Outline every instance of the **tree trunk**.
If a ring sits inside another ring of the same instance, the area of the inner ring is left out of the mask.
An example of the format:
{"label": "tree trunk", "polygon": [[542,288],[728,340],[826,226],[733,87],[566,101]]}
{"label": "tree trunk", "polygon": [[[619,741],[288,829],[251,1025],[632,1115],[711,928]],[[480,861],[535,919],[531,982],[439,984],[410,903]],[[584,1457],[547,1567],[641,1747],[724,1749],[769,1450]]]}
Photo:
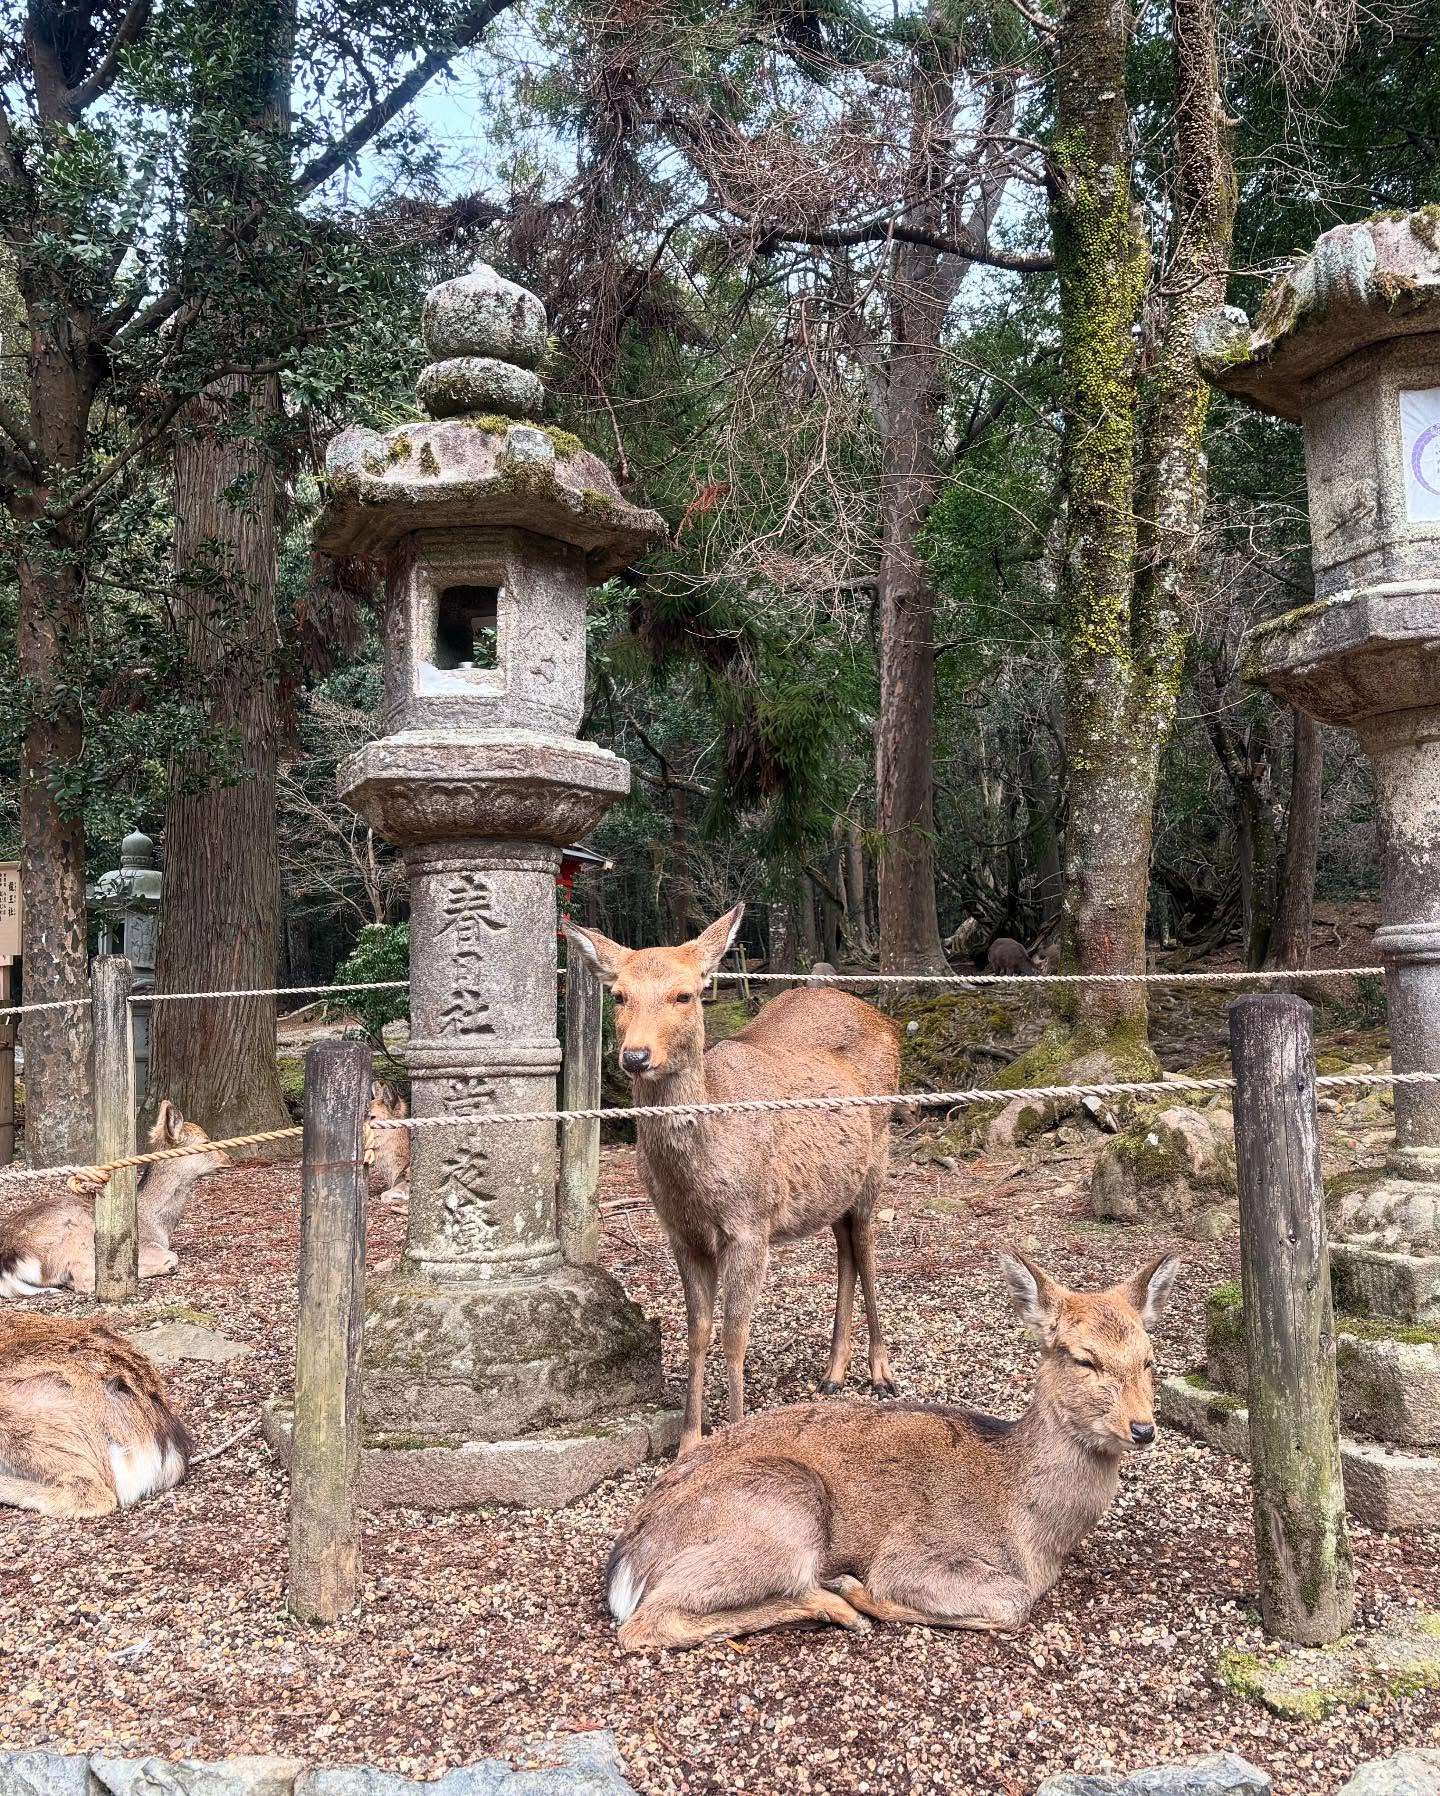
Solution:
{"label": "tree trunk", "polygon": [[[229,375],[207,389],[182,422],[174,463],[176,600],[193,670],[209,693],[208,722],[229,734],[238,766],[225,784],[207,783],[204,770],[181,759],[172,769],[156,974],[156,993],[267,988],[276,983],[280,944],[280,889],[276,821],[276,641],[277,493],[273,455],[261,437],[279,409],[277,380]],[[275,1060],[275,999],[267,998],[162,1003],[154,1006],[148,1110],[166,1097],[216,1137],[281,1126],[288,1120]]]}
{"label": "tree trunk", "polygon": [[822,957],[816,923],[816,894],[813,882],[808,875],[801,875],[798,897],[799,923],[799,939],[801,963],[807,969]]}
{"label": "tree trunk", "polygon": [[846,822],[845,881],[849,912],[852,946],[857,953],[868,958],[873,949],[868,910],[868,899],[863,838],[859,823],[852,817]]}
{"label": "tree trunk", "polygon": [[[938,493],[935,441],[943,392],[939,342],[955,281],[938,251],[904,242],[891,251],[886,393],[881,409],[880,702],[876,741],[876,820],[882,840],[878,872],[881,969],[890,972],[946,972],[947,966],[939,932],[934,871],[934,593],[916,547],[917,536]],[[938,226],[946,178],[950,171],[956,44],[948,24],[932,3],[928,29],[915,45],[911,86],[911,139],[906,208],[916,223]]]}
{"label": "tree trunk", "polygon": [[769,906],[769,972],[790,972],[795,970],[796,960],[795,918],[792,905],[782,901],[773,901]]}
{"label": "tree trunk", "polygon": [[[1107,0],[1069,0],[1059,44],[1053,222],[1061,301],[1062,362],[1067,405],[1064,469],[1068,511],[1061,600],[1067,652],[1066,747],[1072,773],[1066,847],[1066,943],[1076,972],[1144,972],[1149,855],[1160,753],[1172,723],[1184,643],[1182,600],[1198,580],[1200,535],[1207,492],[1203,433],[1210,395],[1194,364],[1190,341],[1196,315],[1223,300],[1234,197],[1227,146],[1222,138],[1214,0],[1176,0],[1173,10],[1178,186],[1174,208],[1176,223],[1164,292],[1168,311],[1151,382],[1142,464],[1153,474],[1136,493],[1138,390],[1135,344],[1148,275],[1148,251],[1131,199],[1131,130],[1125,87],[1130,11]],[[1149,1060],[1143,984],[1077,986],[1070,1004],[1072,1058],[1139,1068]]]}
{"label": "tree trunk", "polygon": [[1269,965],[1282,968],[1306,968],[1310,962],[1315,877],[1323,785],[1323,739],[1320,725],[1306,713],[1292,708],[1292,770],[1285,839],[1274,921],[1270,941]]}
{"label": "tree trunk", "polygon": [[[30,334],[29,411],[43,483],[16,501],[19,527],[17,660],[26,704],[21,750],[20,812],[25,997],[28,1004],[88,998],[85,828],[78,804],[64,801],[60,785],[83,754],[83,720],[76,689],[83,672],[72,659],[83,651],[85,538],[80,522],[53,518],[50,501],[83,466],[93,391],[86,340],[70,318],[61,319],[40,275],[22,267],[20,277]],[[24,1018],[26,1157],[32,1167],[91,1161],[95,1148],[90,1082],[91,1020],[87,1003],[39,1013]]]}
{"label": "tree trunk", "polygon": [[[278,375],[227,374],[208,386],[181,418],[174,458],[176,608],[193,670],[207,696],[207,721],[227,735],[237,764],[226,782],[216,784],[203,767],[182,757],[172,768],[156,977],[156,993],[270,988],[276,983],[280,959],[281,905],[277,826],[276,755],[279,729],[277,579],[281,492],[273,442],[283,414]],[[147,1109],[166,1097],[216,1137],[283,1126],[288,1120],[275,1057],[275,999],[268,997],[155,1005]],[[260,134],[289,141],[294,0],[257,0],[243,18],[248,53],[222,72],[226,102]],[[200,212],[225,206],[241,214],[265,195],[263,172],[253,192],[224,165],[216,179],[204,142],[191,145],[190,185]],[[236,320],[236,360],[247,361],[257,345]]]}

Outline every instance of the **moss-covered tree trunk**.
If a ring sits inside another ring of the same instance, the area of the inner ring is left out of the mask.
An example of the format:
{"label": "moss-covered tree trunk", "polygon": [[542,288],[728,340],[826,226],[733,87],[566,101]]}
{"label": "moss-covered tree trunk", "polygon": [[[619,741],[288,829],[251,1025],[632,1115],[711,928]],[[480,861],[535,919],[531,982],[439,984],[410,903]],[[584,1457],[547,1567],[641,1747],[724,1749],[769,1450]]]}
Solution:
{"label": "moss-covered tree trunk", "polygon": [[[1080,974],[1143,973],[1152,817],[1161,753],[1173,719],[1183,646],[1182,600],[1196,580],[1206,492],[1203,433],[1209,395],[1190,350],[1194,320],[1223,298],[1233,210],[1233,188],[1219,96],[1213,0],[1176,0],[1173,15],[1177,176],[1170,250],[1159,284],[1165,315],[1157,356],[1142,389],[1136,348],[1150,270],[1147,243],[1132,195],[1132,135],[1124,79],[1131,13],[1107,0],[1070,0],[1057,47],[1057,125],[1052,163],[1051,212],[1061,296],[1062,363],[1067,410],[1064,455],[1066,538],[1060,597],[1066,663],[1065,734],[1071,777],[1064,873],[1065,965]],[[1102,983],[1075,988],[1063,1027],[1041,1046],[1044,1060],[1136,1071],[1150,1065],[1144,986]]]}

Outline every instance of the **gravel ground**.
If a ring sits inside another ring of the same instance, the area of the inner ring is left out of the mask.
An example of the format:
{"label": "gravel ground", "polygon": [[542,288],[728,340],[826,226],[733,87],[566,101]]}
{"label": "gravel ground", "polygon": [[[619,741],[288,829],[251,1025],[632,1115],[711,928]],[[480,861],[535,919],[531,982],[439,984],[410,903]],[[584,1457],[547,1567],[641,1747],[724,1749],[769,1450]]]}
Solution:
{"label": "gravel ground", "polygon": [[[1440,1695],[1412,1698],[1300,1728],[1225,1696],[1210,1674],[1218,1647],[1259,1649],[1247,1489],[1240,1467],[1183,1438],[1163,1435],[1155,1451],[1131,1461],[1119,1501],[1018,1638],[884,1627],[864,1637],[791,1631],[661,1659],[621,1657],[600,1600],[599,1573],[610,1537],[655,1472],[644,1468],[559,1514],[374,1515],[366,1523],[364,1609],[350,1624],[310,1633],[284,1618],[285,1486],[257,1437],[198,1470],[181,1491],[105,1522],[67,1525],[0,1509],[0,1648],[6,1672],[0,1743],[202,1756],[284,1751],[326,1762],[367,1761],[423,1777],[488,1754],[514,1738],[611,1726],[643,1792],[1027,1792],[1052,1770],[1127,1768],[1192,1751],[1233,1747],[1272,1771],[1280,1792],[1334,1791],[1357,1760],[1440,1739]],[[1035,1355],[1005,1303],[991,1260],[996,1245],[1016,1243],[1077,1285],[1106,1283],[1167,1242],[1085,1219],[1089,1145],[982,1158],[952,1173],[896,1160],[881,1237],[882,1291],[897,1371],[908,1393],[970,1400],[1013,1414],[1024,1404]],[[172,1379],[203,1446],[226,1438],[290,1375],[299,1179],[294,1167],[252,1166],[207,1181],[177,1239],[181,1272],[148,1289],[136,1321],[194,1311],[256,1349],[239,1362],[184,1367]],[[808,1394],[828,1335],[833,1260],[828,1237],[777,1253],[750,1353],[753,1401],[766,1406]],[[676,1278],[639,1193],[629,1149],[605,1151],[606,1257],[639,1299],[663,1319],[668,1374],[678,1383],[682,1351]],[[1440,1608],[1440,1536],[1384,1537],[1353,1529],[1365,1623],[1395,1618],[1409,1604]],[[1196,1362],[1204,1289],[1236,1271],[1235,1243],[1184,1244],[1188,1267],[1161,1345],[1164,1366]],[[397,1252],[402,1221],[376,1209],[371,1264]]]}

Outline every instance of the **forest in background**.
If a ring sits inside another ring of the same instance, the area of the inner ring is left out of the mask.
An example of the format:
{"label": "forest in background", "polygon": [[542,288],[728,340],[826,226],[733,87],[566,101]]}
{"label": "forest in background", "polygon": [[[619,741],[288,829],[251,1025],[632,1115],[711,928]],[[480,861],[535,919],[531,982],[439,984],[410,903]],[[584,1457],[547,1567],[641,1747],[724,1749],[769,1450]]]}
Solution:
{"label": "forest in background", "polygon": [[[335,764],[377,729],[380,618],[375,570],[311,553],[326,441],[342,426],[412,417],[423,291],[483,259],[538,292],[551,316],[550,421],[578,434],[671,529],[671,545],[592,595],[587,733],[631,761],[635,786],[592,840],[614,863],[579,886],[584,914],[623,941],[679,940],[743,895],[749,950],[784,968],[819,959],[937,972],[999,934],[1057,939],[1070,970],[1142,969],[1147,941],[1189,953],[1238,939],[1247,964],[1304,964],[1312,897],[1367,894],[1377,879],[1367,768],[1353,743],[1297,720],[1239,677],[1246,630],[1310,593],[1300,433],[1207,394],[1190,354],[1194,318],[1226,300],[1253,310],[1272,273],[1336,222],[1440,202],[1440,20],[1434,3],[1369,12],[1343,0],[1166,0],[1132,10],[1101,0],[739,0],[739,4],[306,0],[5,0],[0,147],[0,632],[0,854],[25,868],[27,999],[83,992],[93,927],[84,892],[137,825],[158,838],[167,875],[156,983],[162,991],[325,980],[369,927],[404,923],[404,868],[335,798]],[[281,1118],[269,1001],[168,1007],[157,1013],[152,1082],[222,1135]],[[66,1012],[26,1026],[32,1161],[86,1158],[85,1020]],[[1031,1065],[1148,1069],[1143,992],[1109,989],[1060,1013]],[[369,937],[370,964],[393,964],[403,938]]]}

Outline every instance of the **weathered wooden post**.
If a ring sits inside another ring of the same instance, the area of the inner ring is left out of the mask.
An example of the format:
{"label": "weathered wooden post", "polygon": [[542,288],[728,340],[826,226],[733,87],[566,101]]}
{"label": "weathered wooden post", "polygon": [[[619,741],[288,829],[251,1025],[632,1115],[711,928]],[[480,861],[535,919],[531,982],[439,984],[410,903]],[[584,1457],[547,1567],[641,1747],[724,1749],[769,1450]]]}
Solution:
{"label": "weathered wooden post", "polygon": [[[92,962],[93,1070],[96,1156],[101,1164],[136,1153],[132,1028],[130,1004],[133,976],[131,964],[124,956],[100,956]],[[137,1168],[129,1167],[114,1170],[95,1202],[95,1293],[101,1301],[120,1301],[137,1296],[139,1287],[138,1256]]]}
{"label": "weathered wooden post", "polygon": [[1292,994],[1265,994],[1240,998],[1230,1009],[1240,1212],[1242,1282],[1248,1375],[1252,1478],[1262,1620],[1266,1633],[1309,1646],[1334,1641],[1349,1627],[1354,1605],[1353,1569],[1345,1525],[1333,1315],[1315,1097],[1311,1006]]}
{"label": "weathered wooden post", "polygon": [[[18,864],[0,865],[0,1011],[12,1005],[12,966],[21,946],[22,890]],[[0,1016],[0,1167],[9,1164],[14,1159],[15,1137],[15,1087],[14,1074],[16,1018]]]}
{"label": "weathered wooden post", "polygon": [[290,1460],[290,1548],[288,1608],[301,1621],[332,1622],[355,1608],[360,1565],[357,1489],[360,1443],[360,1377],[363,1323],[367,1180],[364,1137],[371,1080],[370,1051],[365,1043],[325,1042],[309,1050],[305,1071],[299,1315],[296,1350],[293,1445]]}
{"label": "weathered wooden post", "polygon": [[[603,994],[598,976],[580,954],[567,948],[566,967],[565,1052],[562,1077],[562,1109],[599,1109],[602,1089]],[[594,1264],[598,1256],[600,1230],[598,1200],[600,1152],[600,1125],[598,1121],[563,1123],[561,1136],[559,1234],[564,1261],[574,1265]]]}

